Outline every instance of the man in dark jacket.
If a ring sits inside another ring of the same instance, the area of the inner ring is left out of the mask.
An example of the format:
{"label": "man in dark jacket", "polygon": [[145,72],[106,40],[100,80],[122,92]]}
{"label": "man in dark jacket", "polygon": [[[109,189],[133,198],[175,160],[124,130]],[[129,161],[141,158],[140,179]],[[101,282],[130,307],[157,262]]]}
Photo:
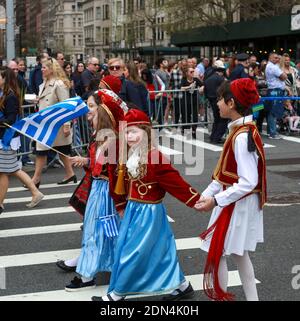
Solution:
{"label": "man in dark jacket", "polygon": [[213,110],[214,120],[212,131],[210,138],[210,142],[217,144],[223,144],[222,136],[226,133],[228,120],[221,118],[219,108],[217,104],[217,91],[220,86],[224,81],[225,66],[221,60],[217,60],[213,67],[214,71],[204,82],[204,93],[206,98],[207,98],[212,109]]}

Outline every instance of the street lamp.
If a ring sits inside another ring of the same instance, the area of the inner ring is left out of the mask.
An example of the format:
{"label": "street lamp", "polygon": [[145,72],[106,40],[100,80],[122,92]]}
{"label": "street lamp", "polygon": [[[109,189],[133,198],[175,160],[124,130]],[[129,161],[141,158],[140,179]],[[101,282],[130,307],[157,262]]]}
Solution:
{"label": "street lamp", "polygon": [[6,0],[6,10],[7,26],[6,30],[7,36],[6,35],[7,43],[7,61],[9,61],[15,58],[15,36],[14,23],[15,19],[14,12],[14,0]]}

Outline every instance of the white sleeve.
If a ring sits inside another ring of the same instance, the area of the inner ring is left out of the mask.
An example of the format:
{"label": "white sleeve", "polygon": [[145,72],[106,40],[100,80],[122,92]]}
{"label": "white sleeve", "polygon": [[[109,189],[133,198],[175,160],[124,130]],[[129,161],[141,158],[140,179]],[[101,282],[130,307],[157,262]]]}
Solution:
{"label": "white sleeve", "polygon": [[258,182],[258,172],[257,168],[258,162],[258,157],[256,152],[248,152],[248,133],[243,133],[238,135],[235,141],[234,151],[237,164],[237,173],[239,177],[238,183],[234,184],[226,190],[219,193],[215,196],[217,202],[220,207],[224,207],[232,203],[237,201],[249,193],[257,186]]}
{"label": "white sleeve", "polygon": [[166,87],[165,84],[157,74],[156,77],[159,84],[161,87],[160,91],[165,91]]}
{"label": "white sleeve", "polygon": [[212,197],[217,194],[222,190],[222,186],[218,181],[214,180],[213,180],[209,186],[200,194],[205,197]]}

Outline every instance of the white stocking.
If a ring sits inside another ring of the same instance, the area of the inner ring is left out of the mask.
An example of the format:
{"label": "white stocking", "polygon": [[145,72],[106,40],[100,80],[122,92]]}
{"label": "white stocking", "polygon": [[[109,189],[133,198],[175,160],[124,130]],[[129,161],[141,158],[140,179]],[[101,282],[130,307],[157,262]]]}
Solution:
{"label": "white stocking", "polygon": [[258,297],[255,279],[255,276],[253,266],[249,256],[248,251],[245,251],[243,256],[239,256],[234,254],[232,254],[232,256],[237,266],[244,291],[247,301],[259,301]]}
{"label": "white stocking", "polygon": [[67,265],[69,267],[76,267],[79,259],[79,257],[78,257],[68,260],[65,261],[65,265]]}
{"label": "white stocking", "polygon": [[224,292],[227,292],[228,280],[228,272],[227,261],[225,256],[222,256],[220,260],[219,269],[218,273],[219,281],[220,286]]}

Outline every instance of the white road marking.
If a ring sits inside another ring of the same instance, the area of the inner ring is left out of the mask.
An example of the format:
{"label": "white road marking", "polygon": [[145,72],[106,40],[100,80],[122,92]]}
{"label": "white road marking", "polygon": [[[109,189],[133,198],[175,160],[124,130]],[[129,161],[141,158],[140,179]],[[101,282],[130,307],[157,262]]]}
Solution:
{"label": "white road marking", "polygon": [[[4,268],[11,267],[17,267],[33,265],[46,264],[53,263],[59,260],[66,260],[78,256],[80,252],[80,249],[72,249],[70,250],[65,250],[45,252],[33,253],[15,255],[5,256],[0,256],[0,267]],[[200,251],[201,240],[198,238],[187,238],[183,239],[176,239],[176,245],[178,250],[199,249]]]}
{"label": "white road marking", "polygon": [[[108,286],[106,285],[104,286],[99,286],[93,289],[83,291],[75,292],[66,292],[65,290],[51,291],[35,293],[22,294],[7,296],[0,296],[0,301],[91,301],[91,296],[102,296],[106,295],[108,290]],[[195,291],[203,291],[203,274],[197,274],[193,275],[186,276],[186,280],[190,281]],[[241,286],[241,282],[238,271],[229,271],[228,280],[228,287],[234,287]],[[134,298],[140,298],[150,296],[156,296],[152,293],[148,295],[142,295],[128,296],[127,299]],[[260,283],[257,279],[255,283]],[[156,294],[157,295],[161,295],[164,293]]]}
{"label": "white road marking", "polygon": [[37,216],[42,215],[46,215],[63,214],[75,212],[75,210],[71,207],[59,207],[57,208],[37,209],[28,210],[24,211],[7,212],[3,212],[1,216],[0,215],[0,220],[3,219],[13,218],[24,217]]}
{"label": "white road marking", "polygon": [[[40,185],[39,189],[44,189],[59,188],[72,186],[76,187],[78,184],[79,183],[70,183],[66,185],[50,184]],[[13,187],[15,188],[10,188],[8,189],[8,193],[17,192],[24,192],[29,191],[23,187]]]}

